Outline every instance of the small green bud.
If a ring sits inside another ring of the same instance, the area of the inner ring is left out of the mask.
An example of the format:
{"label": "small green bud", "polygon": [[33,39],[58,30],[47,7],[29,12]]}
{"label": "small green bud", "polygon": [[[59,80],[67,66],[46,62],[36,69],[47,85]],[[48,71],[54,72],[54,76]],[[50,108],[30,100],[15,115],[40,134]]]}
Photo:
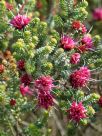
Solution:
{"label": "small green bud", "polygon": [[29,45],[30,50],[31,49],[34,49],[35,47],[35,45],[31,42]]}
{"label": "small green bud", "polygon": [[38,17],[35,17],[33,20],[34,23],[39,24],[40,20]]}
{"label": "small green bud", "polygon": [[95,111],[92,106],[88,106],[87,109],[87,113],[89,116],[93,116],[95,113]]}
{"label": "small green bud", "polygon": [[84,119],[80,120],[80,123],[85,126],[85,125],[89,124],[88,123],[87,119]]}
{"label": "small green bud", "polygon": [[80,12],[86,16],[88,15],[88,13],[85,8],[82,8],[82,6],[79,10]]}
{"label": "small green bud", "polygon": [[37,11],[35,11],[34,14],[35,17],[39,17],[40,15],[41,14]]}
{"label": "small green bud", "polygon": [[45,51],[48,53],[50,53],[52,50],[51,46],[47,45],[46,47],[45,45]]}
{"label": "small green bud", "polygon": [[47,26],[47,23],[45,22],[41,22],[41,26],[44,28],[48,27]]}
{"label": "small green bud", "polygon": [[13,46],[13,48],[18,49],[19,47],[19,49],[24,47],[24,40],[22,39],[18,39],[18,40]]}
{"label": "small green bud", "polygon": [[57,44],[57,40],[55,38],[51,37],[50,41],[51,39],[50,44],[52,46]]}
{"label": "small green bud", "polygon": [[94,35],[96,36],[94,38],[96,42],[99,42],[101,39],[102,38],[98,35]]}
{"label": "small green bud", "polygon": [[56,58],[61,55],[64,51],[64,49],[62,48],[60,48],[56,50],[55,56]]}
{"label": "small green bud", "polygon": [[93,99],[97,101],[98,99],[99,101],[100,95],[99,94],[93,93],[91,95],[91,99]]}
{"label": "small green bud", "polygon": [[48,62],[44,64],[44,67],[49,70],[51,70],[53,68],[53,64],[50,62]]}
{"label": "small green bud", "polygon": [[80,90],[77,92],[77,96],[80,97],[84,97],[84,92]]}
{"label": "small green bud", "polygon": [[85,0],[83,2],[82,0],[82,5],[83,7],[87,7],[88,6],[88,2]]}
{"label": "small green bud", "polygon": [[37,36],[33,36],[32,38],[32,42],[35,44],[37,44],[39,39],[38,38]]}
{"label": "small green bud", "polygon": [[24,34],[25,38],[30,38],[31,34],[31,32],[29,31],[25,31]]}

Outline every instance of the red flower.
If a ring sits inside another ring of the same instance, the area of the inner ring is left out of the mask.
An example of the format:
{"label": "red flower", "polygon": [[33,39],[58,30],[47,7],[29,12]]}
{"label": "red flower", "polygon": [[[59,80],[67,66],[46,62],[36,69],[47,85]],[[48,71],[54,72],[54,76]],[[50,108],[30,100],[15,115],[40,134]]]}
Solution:
{"label": "red flower", "polygon": [[36,80],[35,81],[35,86],[37,89],[41,91],[41,90],[47,92],[47,91],[51,91],[54,86],[53,83],[53,81],[52,77],[48,76],[42,76]]}
{"label": "red flower", "polygon": [[102,107],[102,95],[98,101],[99,106]]}
{"label": "red flower", "polygon": [[80,69],[73,72],[70,76],[70,82],[72,87],[75,88],[84,87],[86,85],[90,78],[90,70],[86,67],[81,67]]}
{"label": "red flower", "polygon": [[28,25],[30,21],[30,17],[29,19],[26,15],[21,15],[19,14],[13,18],[10,22],[11,25],[17,29],[21,30],[22,29],[27,25]]}
{"label": "red flower", "polygon": [[13,5],[7,2],[5,2],[5,7],[6,5],[7,10],[13,10]]}
{"label": "red flower", "polygon": [[73,29],[79,30],[81,26],[81,25],[80,21],[73,21],[72,26]]}
{"label": "red flower", "polygon": [[3,64],[0,64],[0,74],[4,72],[5,68]]}
{"label": "red flower", "polygon": [[76,64],[80,62],[80,54],[79,53],[75,53],[71,56],[70,61],[71,64]]}
{"label": "red flower", "polygon": [[71,106],[67,112],[68,112],[68,115],[69,119],[74,121],[78,123],[81,119],[86,118],[86,113],[87,111],[83,105],[81,101],[80,103],[73,102]]}
{"label": "red flower", "polygon": [[10,101],[10,105],[13,106],[17,105],[16,104],[16,100],[15,99],[11,99]]}
{"label": "red flower", "polygon": [[20,86],[20,91],[22,95],[22,96],[26,96],[26,94],[32,95],[32,92],[31,92],[29,87],[28,86],[24,86],[22,83]]}
{"label": "red flower", "polygon": [[64,48],[66,50],[70,50],[74,48],[75,47],[75,43],[73,39],[70,37],[66,35],[64,35],[60,38],[62,39],[60,40],[62,48]]}
{"label": "red flower", "polygon": [[39,93],[38,98],[38,104],[39,106],[44,108],[47,109],[52,106],[53,106],[54,102],[53,101],[53,96],[51,94],[43,92],[44,93]]}
{"label": "red flower", "polygon": [[17,65],[18,69],[23,70],[25,69],[25,61],[23,60],[19,60],[17,63]]}
{"label": "red flower", "polygon": [[28,75],[27,73],[25,74],[20,78],[22,84],[23,82],[25,85],[29,85],[31,83],[32,79],[31,75]]}

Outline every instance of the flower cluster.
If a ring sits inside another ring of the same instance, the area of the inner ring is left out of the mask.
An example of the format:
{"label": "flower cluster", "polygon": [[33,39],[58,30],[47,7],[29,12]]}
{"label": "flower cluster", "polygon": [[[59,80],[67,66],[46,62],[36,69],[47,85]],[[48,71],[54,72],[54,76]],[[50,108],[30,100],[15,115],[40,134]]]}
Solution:
{"label": "flower cluster", "polygon": [[67,112],[68,112],[69,119],[70,119],[78,123],[81,119],[83,119],[87,117],[86,112],[87,114],[87,111],[81,102],[79,103],[73,102],[71,105],[71,106]]}
{"label": "flower cluster", "polygon": [[29,18],[25,15],[21,15],[19,14],[13,18],[10,22],[11,25],[15,28],[20,30],[24,28],[25,26],[29,24],[30,20],[30,18]]}
{"label": "flower cluster", "polygon": [[85,34],[87,31],[87,29],[84,24],[83,24],[79,21],[73,21],[72,24],[72,28],[79,31],[83,34]]}
{"label": "flower cluster", "polygon": [[75,43],[73,39],[69,36],[65,35],[64,34],[61,38],[60,43],[61,41],[61,47],[64,49],[69,51],[70,50],[74,48],[75,47]]}
{"label": "flower cluster", "polygon": [[80,69],[73,72],[70,76],[69,80],[71,84],[72,87],[74,88],[78,88],[86,86],[86,85],[90,78],[91,74],[90,75],[90,70],[86,67],[81,67]]}
{"label": "flower cluster", "polygon": [[37,89],[38,97],[38,105],[45,108],[46,109],[47,109],[54,104],[53,99],[54,99],[51,93],[51,89],[52,90],[54,86],[53,83],[53,79],[49,76],[41,76],[39,79],[35,80],[34,84],[36,89]]}

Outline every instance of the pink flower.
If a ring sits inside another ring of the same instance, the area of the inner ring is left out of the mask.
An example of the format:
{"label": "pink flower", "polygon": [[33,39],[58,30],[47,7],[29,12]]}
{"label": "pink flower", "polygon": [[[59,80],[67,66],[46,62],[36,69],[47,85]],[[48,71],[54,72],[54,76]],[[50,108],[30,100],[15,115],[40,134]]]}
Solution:
{"label": "pink flower", "polygon": [[52,106],[53,106],[54,102],[53,101],[53,96],[51,94],[47,93],[42,92],[44,93],[39,93],[38,98],[38,104],[39,106],[44,108],[47,109]]}
{"label": "pink flower", "polygon": [[77,88],[83,87],[86,86],[86,85],[90,78],[90,70],[86,67],[81,67],[80,69],[73,72],[70,76],[70,82],[72,87],[76,89]]}
{"label": "pink flower", "polygon": [[80,54],[79,53],[76,53],[72,54],[72,55],[70,59],[70,63],[73,64],[78,64],[80,61]]}
{"label": "pink flower", "polygon": [[24,86],[24,84],[21,84],[20,87],[20,91],[23,97],[24,96],[27,94],[32,95],[32,92],[31,92],[29,87],[28,86]]}
{"label": "pink flower", "polygon": [[69,115],[68,114],[69,119],[74,121],[78,123],[81,119],[86,118],[86,113],[87,111],[83,105],[81,101],[80,103],[73,102],[71,106],[68,111],[67,111]]}
{"label": "pink flower", "polygon": [[99,106],[102,107],[102,95],[98,101]]}
{"label": "pink flower", "polygon": [[102,20],[102,8],[96,8],[93,13],[93,16],[94,20]]}
{"label": "pink flower", "polygon": [[74,48],[75,47],[75,43],[73,39],[70,37],[66,35],[64,35],[60,38],[62,39],[60,40],[62,48],[64,48],[66,50],[70,50]]}
{"label": "pink flower", "polygon": [[54,86],[53,84],[53,80],[52,77],[48,76],[42,76],[36,80],[35,81],[35,86],[38,90],[42,91],[41,90],[46,92],[51,91]]}
{"label": "pink flower", "polygon": [[87,31],[87,29],[83,23],[81,26],[81,30],[84,35]]}
{"label": "pink flower", "polygon": [[30,17],[29,19],[26,15],[21,15],[19,14],[13,18],[10,22],[11,25],[17,29],[21,30],[22,29],[27,25],[28,25],[30,21]]}
{"label": "pink flower", "polygon": [[17,66],[19,70],[24,70],[25,68],[25,61],[24,60],[20,60],[17,62]]}
{"label": "pink flower", "polygon": [[86,46],[87,50],[90,49],[94,48],[93,47],[93,41],[91,36],[87,34],[87,35],[84,36],[81,41],[83,45],[84,44]]}
{"label": "pink flower", "polygon": [[13,5],[7,2],[5,2],[6,9],[9,10],[13,10]]}
{"label": "pink flower", "polygon": [[23,75],[22,75],[20,79],[22,84],[23,82],[25,85],[29,85],[31,83],[32,79],[31,75],[28,75],[27,73]]}

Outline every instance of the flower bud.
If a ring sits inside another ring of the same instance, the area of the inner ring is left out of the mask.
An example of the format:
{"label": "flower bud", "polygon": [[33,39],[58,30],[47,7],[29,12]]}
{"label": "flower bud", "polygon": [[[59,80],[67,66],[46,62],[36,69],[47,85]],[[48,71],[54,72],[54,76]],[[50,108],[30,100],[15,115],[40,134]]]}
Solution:
{"label": "flower bud", "polygon": [[51,37],[50,41],[51,39],[50,44],[52,46],[53,46],[57,44],[57,40],[55,38]]}
{"label": "flower bud", "polygon": [[80,90],[78,90],[77,95],[79,97],[84,97],[84,92]]}
{"label": "flower bud", "polygon": [[32,42],[35,44],[37,44],[39,39],[38,38],[37,36],[33,36],[32,38]]}
{"label": "flower bud", "polygon": [[100,96],[99,94],[93,93],[91,95],[91,99],[96,101],[99,100]]}
{"label": "flower bud", "polygon": [[80,12],[86,16],[88,15],[88,12],[85,10],[86,9],[81,7],[79,10],[80,10]]}
{"label": "flower bud", "polygon": [[94,35],[96,36],[94,38],[96,42],[99,42],[101,39],[102,38],[98,35]]}
{"label": "flower bud", "polygon": [[30,38],[31,34],[31,32],[29,31],[25,31],[24,33],[25,39],[28,38]]}
{"label": "flower bud", "polygon": [[84,119],[80,120],[80,123],[85,126],[85,125],[89,124],[88,123],[87,119]]}
{"label": "flower bud", "polygon": [[48,62],[44,64],[44,67],[49,70],[51,70],[53,68],[53,64],[50,62]]}
{"label": "flower bud", "polygon": [[87,113],[89,116],[93,116],[95,113],[95,111],[92,106],[88,106],[87,109]]}
{"label": "flower bud", "polygon": [[88,2],[85,0],[83,1],[82,2],[82,6],[86,8],[88,6]]}

